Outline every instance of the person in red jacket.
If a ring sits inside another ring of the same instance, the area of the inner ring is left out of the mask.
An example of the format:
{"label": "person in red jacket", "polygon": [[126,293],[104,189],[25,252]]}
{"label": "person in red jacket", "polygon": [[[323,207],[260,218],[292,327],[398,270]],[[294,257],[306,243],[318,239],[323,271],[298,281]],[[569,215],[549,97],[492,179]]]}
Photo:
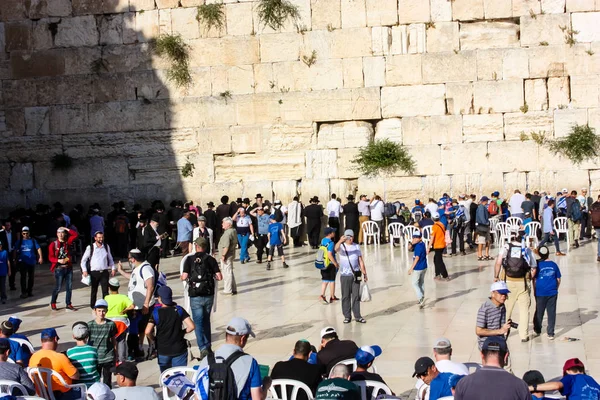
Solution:
{"label": "person in red jacket", "polygon": [[58,295],[64,281],[66,284],[66,310],[77,311],[71,303],[72,289],[72,279],[73,273],[71,247],[73,243],[78,237],[78,233],[74,230],[61,227],[57,229],[57,235],[58,239],[50,244],[49,249],[49,259],[51,263],[51,271],[54,272],[55,282],[55,287],[52,294],[51,303],[52,310],[57,310],[56,304]]}

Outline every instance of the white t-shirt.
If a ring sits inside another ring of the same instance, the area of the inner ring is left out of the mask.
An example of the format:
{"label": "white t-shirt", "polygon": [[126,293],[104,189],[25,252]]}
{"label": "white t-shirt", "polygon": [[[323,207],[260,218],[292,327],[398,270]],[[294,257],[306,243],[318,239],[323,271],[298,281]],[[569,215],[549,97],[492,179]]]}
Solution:
{"label": "white t-shirt", "polygon": [[349,276],[353,275],[353,271],[360,270],[359,258],[362,254],[361,253],[360,246],[356,243],[349,244],[343,243],[340,247],[338,253],[338,261],[340,265],[340,274],[343,276]]}
{"label": "white t-shirt", "polygon": [[469,370],[464,364],[456,362],[449,360],[441,360],[436,362],[436,366],[439,371],[443,373],[445,372],[460,375],[469,375]]}
{"label": "white t-shirt", "polygon": [[516,193],[511,196],[511,197],[509,201],[509,206],[511,214],[520,214],[524,212],[521,206],[522,204],[526,199],[524,195],[520,193]]}
{"label": "white t-shirt", "polygon": [[[128,296],[132,301],[134,303],[135,309],[142,309],[145,301],[147,292],[145,280],[149,278],[154,278],[154,270],[147,261],[145,261],[137,267],[133,269],[128,287]],[[154,305],[155,299],[153,295],[150,301],[150,306]]]}
{"label": "white t-shirt", "polygon": [[327,213],[328,217],[332,217],[339,218],[340,213],[344,212],[343,211],[341,204],[337,199],[331,199],[327,204]]}
{"label": "white t-shirt", "polygon": [[376,221],[381,221],[385,218],[383,217],[384,209],[384,202],[380,200],[373,200],[370,207],[371,209],[371,220]]}
{"label": "white t-shirt", "polygon": [[438,212],[438,205],[435,203],[428,203],[425,207],[425,211],[429,211],[432,216],[434,215],[434,213]]}

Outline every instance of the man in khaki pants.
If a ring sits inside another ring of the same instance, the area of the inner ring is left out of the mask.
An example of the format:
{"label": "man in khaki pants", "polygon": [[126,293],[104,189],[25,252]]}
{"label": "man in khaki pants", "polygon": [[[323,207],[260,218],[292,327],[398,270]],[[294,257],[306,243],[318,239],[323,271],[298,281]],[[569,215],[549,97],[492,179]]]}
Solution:
{"label": "man in khaki pants", "polygon": [[505,303],[506,309],[506,321],[511,320],[511,316],[514,308],[517,303],[519,307],[519,314],[518,331],[522,342],[529,342],[529,321],[531,320],[529,311],[531,303],[531,279],[535,276],[537,264],[532,251],[523,241],[525,231],[520,229],[518,237],[509,243],[504,245],[496,261],[494,273],[494,281],[504,280],[511,293]]}
{"label": "man in khaki pants", "polygon": [[233,260],[235,256],[235,250],[237,246],[237,235],[236,231],[233,227],[233,220],[228,217],[223,219],[222,224],[223,232],[218,244],[218,248],[220,253],[221,265],[221,271],[223,275],[224,286],[224,290],[223,294],[229,295],[233,295],[237,294],[237,288],[233,268]]}

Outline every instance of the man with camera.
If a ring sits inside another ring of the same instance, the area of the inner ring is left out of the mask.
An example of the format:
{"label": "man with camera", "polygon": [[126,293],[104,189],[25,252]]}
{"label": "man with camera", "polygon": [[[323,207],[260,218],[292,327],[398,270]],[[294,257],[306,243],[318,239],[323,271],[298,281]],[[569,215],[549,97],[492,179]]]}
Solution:
{"label": "man with camera", "polygon": [[518,327],[513,325],[512,321],[506,321],[506,310],[505,303],[510,292],[504,281],[496,281],[491,286],[491,296],[480,308],[477,315],[476,334],[478,337],[478,344],[480,351],[487,337],[498,336],[503,336],[507,337],[511,327]]}

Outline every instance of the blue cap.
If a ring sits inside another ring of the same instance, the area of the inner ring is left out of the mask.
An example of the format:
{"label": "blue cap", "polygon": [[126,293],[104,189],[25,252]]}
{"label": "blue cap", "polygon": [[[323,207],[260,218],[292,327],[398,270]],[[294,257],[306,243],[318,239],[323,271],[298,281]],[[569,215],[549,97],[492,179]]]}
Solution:
{"label": "blue cap", "polygon": [[355,358],[358,364],[362,365],[366,365],[370,363],[378,356],[382,354],[382,350],[380,346],[374,345],[372,346],[363,346],[358,349],[356,353]]}
{"label": "blue cap", "polygon": [[482,351],[498,351],[507,352],[508,350],[507,344],[504,338],[500,336],[492,336],[486,338],[482,346]]}
{"label": "blue cap", "polygon": [[22,323],[22,320],[15,316],[12,316],[7,320],[12,323],[14,331],[16,332],[19,328],[21,323]]}
{"label": "blue cap", "polygon": [[498,197],[500,193],[498,191],[494,191],[492,194],[492,196]]}
{"label": "blue cap", "polygon": [[41,338],[42,340],[47,339],[51,339],[53,338],[60,339],[56,331],[56,329],[52,328],[45,328],[41,333]]}
{"label": "blue cap", "polygon": [[162,299],[162,304],[166,305],[170,305],[173,304],[172,294],[172,290],[170,287],[166,286],[160,286],[157,291],[158,296]]}
{"label": "blue cap", "polygon": [[108,304],[105,299],[100,299],[98,300],[97,300],[94,306],[94,309],[99,308],[107,308],[108,310]]}
{"label": "blue cap", "polygon": [[271,219],[275,220],[276,218],[275,214],[272,214],[268,217]]}
{"label": "blue cap", "polygon": [[417,206],[420,202],[420,200],[419,199],[415,199],[415,203]]}
{"label": "blue cap", "polygon": [[331,227],[326,227],[328,228],[325,228],[324,234],[327,235],[331,234],[332,233],[336,232],[336,229]]}
{"label": "blue cap", "polygon": [[3,351],[4,351],[10,348],[10,344],[9,339],[5,338],[0,338],[0,350]]}
{"label": "blue cap", "polygon": [[482,202],[491,200],[486,196],[482,196],[480,200]]}

